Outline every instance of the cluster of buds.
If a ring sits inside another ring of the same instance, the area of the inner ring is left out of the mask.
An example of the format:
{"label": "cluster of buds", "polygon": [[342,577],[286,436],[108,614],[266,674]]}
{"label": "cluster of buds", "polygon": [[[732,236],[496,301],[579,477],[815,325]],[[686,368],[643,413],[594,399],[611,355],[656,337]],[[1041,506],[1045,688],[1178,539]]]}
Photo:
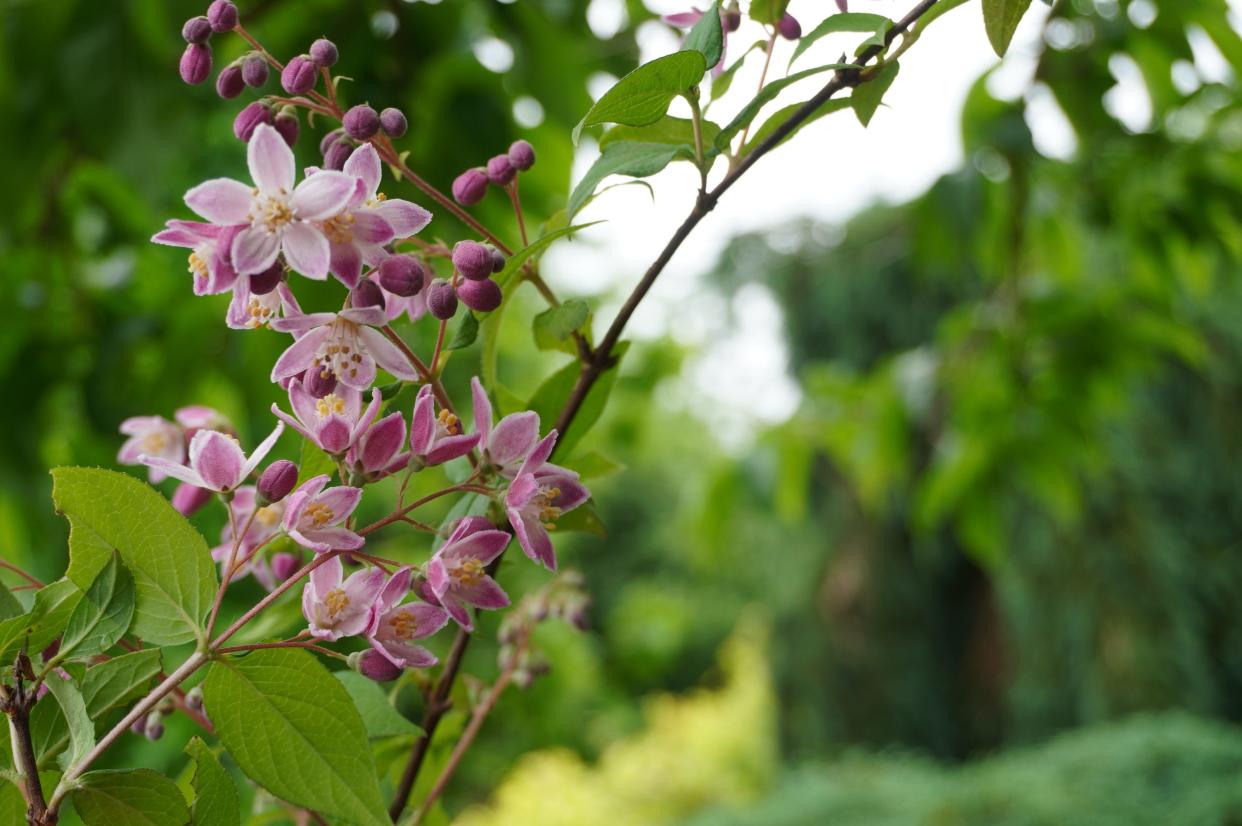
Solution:
{"label": "cluster of buds", "polygon": [[451,319],[457,313],[459,300],[469,308],[478,312],[491,312],[501,304],[503,297],[501,287],[491,276],[502,271],[506,263],[503,255],[497,250],[475,241],[460,241],[454,247],[450,256],[455,273],[452,279],[435,279],[429,284],[426,299],[427,308],[433,317],[443,320]]}
{"label": "cluster of buds", "polygon": [[561,573],[546,585],[525,597],[503,618],[498,634],[499,643],[498,664],[501,670],[512,670],[514,682],[521,688],[528,688],[535,678],[548,672],[549,666],[545,658],[532,646],[532,636],[536,627],[547,619],[560,619],[580,631],[586,631],[589,627],[590,599],[585,587],[585,580],[579,572],[570,570]]}
{"label": "cluster of buds", "polygon": [[510,146],[508,152],[497,155],[490,159],[485,166],[471,168],[460,174],[452,183],[452,193],[455,200],[465,206],[471,206],[481,201],[486,194],[489,184],[502,188],[510,186],[515,180],[518,173],[529,170],[535,164],[535,153],[530,143],[524,140],[518,140]]}
{"label": "cluster of buds", "polygon": [[183,24],[182,35],[187,45],[180,61],[179,68],[182,79],[187,83],[193,85],[202,84],[210,74],[212,67],[212,55],[210,40],[212,34],[229,31],[235,28],[238,22],[238,12],[236,6],[229,0],[214,0],[209,7],[206,14],[191,18]]}
{"label": "cluster of buds", "polygon": [[359,104],[346,111],[342,120],[342,126],[327,133],[321,141],[319,147],[324,169],[337,170],[344,169],[347,161],[358,146],[375,138],[381,133],[391,139],[403,137],[408,129],[408,121],[404,113],[398,108],[388,107],[379,112],[368,104]]}

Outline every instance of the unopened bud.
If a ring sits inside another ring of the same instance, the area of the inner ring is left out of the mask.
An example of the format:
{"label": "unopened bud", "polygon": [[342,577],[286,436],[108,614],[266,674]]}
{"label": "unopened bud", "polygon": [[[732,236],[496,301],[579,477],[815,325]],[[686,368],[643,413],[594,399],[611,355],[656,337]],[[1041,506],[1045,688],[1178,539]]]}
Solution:
{"label": "unopened bud", "polygon": [[357,308],[374,307],[385,308],[385,301],[379,286],[373,280],[363,278],[351,292],[351,306]]}
{"label": "unopened bud", "polygon": [[233,125],[233,130],[236,137],[243,142],[248,142],[259,124],[266,124],[271,125],[274,121],[274,114],[270,107],[258,100],[249,104],[241,110],[235,118]]}
{"label": "unopened bud", "polygon": [[393,107],[388,107],[381,111],[380,116],[380,124],[386,134],[392,138],[400,138],[405,134],[408,128],[408,122],[406,117],[402,111]]}
{"label": "unopened bud", "polygon": [[800,23],[790,13],[785,13],[777,24],[777,29],[780,35],[786,39],[791,40],[797,40],[801,37],[802,31]]}
{"label": "unopened bud", "polygon": [[425,278],[425,271],[419,260],[407,255],[392,255],[385,259],[378,268],[380,286],[385,290],[398,296],[407,297],[415,295],[423,289]]}
{"label": "unopened bud", "polygon": [[293,107],[287,105],[276,115],[273,125],[289,147],[293,147],[296,142],[299,132],[300,123]]}
{"label": "unopened bud", "polygon": [[224,32],[234,29],[238,23],[238,10],[234,3],[229,0],[214,0],[208,8],[207,17],[214,32]]}
{"label": "unopened bud", "polygon": [[491,249],[492,265],[492,273],[500,273],[504,268],[506,264],[505,256],[497,249]]}
{"label": "unopened bud", "polygon": [[201,686],[195,686],[186,693],[185,700],[185,706],[193,711],[201,711],[203,707],[203,692]]}
{"label": "unopened bud", "polygon": [[498,186],[506,186],[513,181],[516,171],[507,154],[493,156],[487,163],[487,176],[490,182]]}
{"label": "unopened bud", "polygon": [[300,55],[295,57],[287,63],[281,75],[281,84],[287,93],[298,95],[305,94],[314,88],[317,75],[317,66],[308,55]]}
{"label": "unopened bud", "polygon": [[347,135],[359,141],[365,141],[372,137],[379,131],[380,125],[379,116],[373,108],[365,104],[360,104],[349,109],[341,121]]}
{"label": "unopened bud", "polygon": [[394,664],[381,654],[373,649],[369,649],[349,656],[349,663],[352,668],[364,676],[377,682],[389,682],[401,676],[403,669]]}
{"label": "unopened bud", "polygon": [[242,74],[245,84],[253,88],[261,87],[267,82],[269,75],[269,68],[265,59],[256,53],[252,53],[244,58],[242,62]]}
{"label": "unopened bud", "polygon": [[200,510],[211,500],[213,492],[207,489],[198,487],[187,483],[180,483],[176,489],[172,498],[172,504],[175,509],[184,516],[188,517]]}
{"label": "unopened bud", "polygon": [[475,281],[489,278],[493,270],[493,261],[490,249],[479,242],[467,240],[456,243],[452,251],[451,257],[454,268],[466,279]]}
{"label": "unopened bud", "polygon": [[508,158],[513,168],[519,171],[525,171],[531,168],[535,162],[535,155],[532,144],[525,140],[519,140],[510,145],[508,152]]}
{"label": "unopened bud", "polygon": [[740,28],[742,18],[738,3],[734,0],[724,12],[722,23],[724,30],[728,33],[732,33],[736,31]]}
{"label": "unopened bud", "polygon": [[332,66],[337,62],[339,55],[337,46],[331,41],[325,38],[320,38],[313,42],[308,53],[310,57],[319,67],[328,68]]}
{"label": "unopened bud", "polygon": [[302,560],[300,556],[292,553],[280,552],[273,555],[270,561],[270,565],[273,576],[279,582],[284,582],[294,575],[302,565]]}
{"label": "unopened bud", "polygon": [[499,307],[503,299],[503,293],[499,285],[490,279],[475,281],[465,281],[459,284],[456,289],[457,294],[462,302],[471,309],[480,312],[491,312]]}
{"label": "unopened bud", "polygon": [[210,48],[204,44],[188,44],[182,56],[179,66],[180,76],[185,83],[192,85],[198,85],[205,81],[211,72],[212,64],[212,54]]}
{"label": "unopened bud", "polygon": [[341,171],[356,147],[342,135],[329,145],[328,149],[324,156],[324,165],[325,169]]}
{"label": "unopened bud", "polygon": [[313,366],[304,373],[302,380],[303,387],[313,398],[323,398],[330,394],[336,389],[337,381],[335,373],[329,370],[324,370],[317,366]]}
{"label": "unopened bud", "polygon": [[474,168],[465,171],[455,179],[452,185],[452,195],[459,204],[466,206],[477,204],[485,196],[489,182],[487,174],[481,169]]}
{"label": "unopened bud", "polygon": [[443,279],[434,279],[427,288],[426,299],[429,312],[436,318],[442,320],[449,320],[456,314],[458,307],[458,298],[451,284]]}
{"label": "unopened bud", "polygon": [[245,87],[241,66],[233,64],[221,70],[217,77],[216,84],[217,95],[225,99],[231,99],[240,95]]}
{"label": "unopened bud", "polygon": [[158,711],[154,711],[146,717],[143,729],[143,733],[146,738],[153,741],[158,740],[164,735],[163,715]]}
{"label": "unopened bud", "polygon": [[262,272],[249,276],[249,287],[252,294],[259,295],[265,295],[273,291],[282,281],[284,274],[284,265],[278,261]]}
{"label": "unopened bud", "polygon": [[283,500],[296,486],[298,478],[298,468],[291,460],[281,459],[273,462],[266,468],[260,476],[256,485],[256,495],[261,506]]}
{"label": "unopened bud", "polygon": [[199,16],[188,19],[183,25],[182,32],[183,39],[189,44],[206,44],[210,39],[212,32],[211,24],[206,16]]}

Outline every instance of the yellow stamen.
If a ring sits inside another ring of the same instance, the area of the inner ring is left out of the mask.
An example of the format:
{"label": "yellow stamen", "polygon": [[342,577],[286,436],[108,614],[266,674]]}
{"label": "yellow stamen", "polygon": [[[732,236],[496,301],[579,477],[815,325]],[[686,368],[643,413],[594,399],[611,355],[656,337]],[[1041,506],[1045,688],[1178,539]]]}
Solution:
{"label": "yellow stamen", "polygon": [[417,630],[417,621],[413,615],[407,611],[403,611],[396,614],[388,620],[388,624],[395,638],[402,640],[407,640],[412,639]]}
{"label": "yellow stamen", "polygon": [[349,606],[350,602],[349,598],[344,590],[338,588],[325,595],[324,599],[324,603],[328,610],[330,617],[335,617],[341,613]]}
{"label": "yellow stamen", "polygon": [[343,415],[345,410],[345,403],[343,399],[334,393],[331,393],[326,396],[318,400],[316,404],[316,412],[320,418],[325,418],[331,414]]}
{"label": "yellow stamen", "polygon": [[322,502],[312,502],[305,508],[304,515],[310,519],[314,527],[322,527],[330,522],[334,519],[335,515],[332,509]]}

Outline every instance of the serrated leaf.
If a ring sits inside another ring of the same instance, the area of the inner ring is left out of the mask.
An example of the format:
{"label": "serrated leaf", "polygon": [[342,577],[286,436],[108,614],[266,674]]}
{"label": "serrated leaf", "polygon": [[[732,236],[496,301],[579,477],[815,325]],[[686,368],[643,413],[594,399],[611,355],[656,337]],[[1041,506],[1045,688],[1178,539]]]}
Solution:
{"label": "serrated leaf", "polygon": [[567,208],[571,218],[583,206],[600,182],[610,175],[619,174],[639,178],[656,174],[680,155],[689,158],[695,157],[693,147],[686,145],[682,146],[627,142],[611,144],[591,166],[571,194]]}
{"label": "serrated leaf", "polygon": [[[892,20],[882,15],[867,13],[850,13],[832,14],[810,32],[802,35],[789,61],[789,67],[817,41],[828,34],[843,32],[869,33],[880,38],[879,42],[882,46],[884,36],[892,26]],[[873,38],[860,45],[863,49],[872,42]]]}
{"label": "serrated leaf", "polygon": [[[613,349],[614,365],[601,374],[588,392],[569,428],[559,436],[556,448],[561,456],[571,455],[573,448],[594,424],[602,413],[616,379],[617,367],[629,346],[629,342],[621,342]],[[541,384],[526,407],[538,413],[541,421],[550,426],[556,419],[575,386],[581,367],[576,361],[563,366]]]}
{"label": "serrated leaf", "polygon": [[301,448],[299,464],[298,483],[299,485],[316,476],[325,474],[333,477],[338,471],[337,463],[324,451],[308,439],[304,439]]}
{"label": "serrated leaf", "polygon": [[350,696],[362,719],[368,735],[372,739],[421,734],[422,729],[401,715],[392,705],[383,689],[375,682],[354,671],[339,671],[332,674],[344,687]]}
{"label": "serrated leaf", "polygon": [[58,511],[70,519],[70,563],[67,576],[82,588],[88,587],[116,549],[135,580],[136,600],[133,633],[154,645],[174,645],[197,640],[217,587],[216,571],[205,539],[153,488],[127,474],[92,468],[58,468],[53,471],[53,497]]}
{"label": "serrated leaf", "polygon": [[899,63],[891,62],[881,66],[874,76],[858,85],[854,90],[849,99],[856,115],[864,127],[868,125],[881,103],[884,95],[894,82],[899,72]]}
{"label": "serrated leaf", "polygon": [[532,331],[537,348],[541,350],[563,350],[567,344],[569,353],[575,352],[571,340],[572,334],[582,328],[591,316],[590,306],[586,301],[579,299],[571,299],[536,315],[532,321]]}
{"label": "serrated leaf", "polygon": [[720,132],[714,142],[717,149],[723,151],[737,134],[741,131],[755,118],[762,107],[772,100],[787,87],[808,77],[834,69],[835,64],[804,70],[768,83]]}
{"label": "serrated leaf", "polygon": [[[751,137],[743,151],[743,155],[748,155],[760,144],[794,115],[805,103],[794,103],[779,110],[769,117]],[[780,141],[779,146],[790,139],[806,126],[827,115],[849,108],[851,104],[849,97],[829,99]]]}
{"label": "serrated leaf", "polygon": [[77,764],[95,745],[95,730],[79,689],[53,671],[45,679],[44,684],[48,687],[50,695],[56,699],[67,724],[71,749],[67,756],[67,765]]}
{"label": "serrated leaf", "polygon": [[66,626],[56,660],[60,661],[71,656],[89,656],[107,651],[122,637],[128,628],[135,610],[135,593],[133,579],[120,561],[119,555],[113,553],[112,557],[96,577],[77,604]]}
{"label": "serrated leaf", "polygon": [[986,32],[990,43],[998,56],[1003,57],[1007,51],[1017,27],[1031,4],[1031,0],[983,0],[982,7]]}
{"label": "serrated leaf", "polygon": [[87,826],[185,826],[189,821],[190,814],[184,798],[175,784],[157,772],[147,769],[111,770],[88,772],[81,777],[72,797],[77,812]]}
{"label": "serrated leaf", "polygon": [[150,682],[162,669],[162,652],[158,649],[145,649],[113,658],[87,669],[81,683],[82,696],[90,717],[96,718],[111,709],[129,702],[144,694]]}
{"label": "serrated leaf", "polygon": [[[602,151],[612,144],[623,141],[654,144],[663,144],[693,146],[694,142],[693,120],[666,115],[654,123],[642,127],[617,126],[604,133],[600,140],[599,145]],[[720,125],[704,120],[701,125],[705,144],[713,143],[720,130]]]}
{"label": "serrated leaf", "polygon": [[682,51],[696,50],[704,56],[706,63],[706,69],[711,69],[719,63],[723,55],[724,36],[718,2],[714,2],[709,9],[705,11],[699,20],[691,29],[682,45]]}
{"label": "serrated leaf", "polygon": [[192,802],[190,823],[194,826],[241,826],[240,801],[236,786],[215,755],[198,736],[191,738],[184,751],[191,758],[195,767],[192,783],[194,798]]}
{"label": "serrated leaf", "polygon": [[687,92],[699,82],[707,68],[703,54],[697,50],[677,52],[654,60],[637,68],[622,78],[595,103],[575,128],[572,135],[574,143],[578,142],[582,129],[604,123],[616,123],[634,126],[643,126],[654,122],[664,115],[674,97]]}
{"label": "serrated leaf", "polygon": [[455,326],[452,335],[444,346],[445,350],[463,349],[473,344],[477,337],[479,329],[479,321],[473,312],[466,310]]}
{"label": "serrated leaf", "polygon": [[11,663],[14,655],[25,645],[32,654],[41,651],[62,633],[82,593],[75,584],[66,579],[61,579],[47,585],[35,593],[32,607],[30,612],[0,622],[0,663]]}
{"label": "serrated leaf", "polygon": [[241,658],[230,657],[213,662],[203,686],[206,709],[226,750],[250,778],[286,801],[365,826],[389,826],[365,726],[346,689],[308,652],[290,649],[257,650]]}

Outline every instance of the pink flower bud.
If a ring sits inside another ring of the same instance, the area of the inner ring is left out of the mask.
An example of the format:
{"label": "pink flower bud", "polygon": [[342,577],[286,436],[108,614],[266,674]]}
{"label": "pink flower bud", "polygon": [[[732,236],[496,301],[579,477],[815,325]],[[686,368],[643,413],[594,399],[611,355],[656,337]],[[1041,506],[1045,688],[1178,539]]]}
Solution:
{"label": "pink flower bud", "polygon": [[229,0],[214,0],[208,8],[207,17],[214,32],[224,32],[234,29],[238,23],[238,11],[234,3]]}
{"label": "pink flower bud", "polygon": [[325,134],[321,140],[319,146],[319,151],[322,156],[326,156],[332,143],[343,136],[344,132],[342,128],[336,128]]}
{"label": "pink flower bud", "polygon": [[324,156],[324,165],[326,169],[339,171],[343,169],[345,164],[354,151],[355,147],[348,139],[342,136],[331,144]]}
{"label": "pink flower bud", "polygon": [[271,556],[270,565],[273,576],[279,582],[286,581],[302,567],[302,558],[297,554],[285,552],[281,552]]}
{"label": "pink flower bud", "polygon": [[456,314],[458,307],[458,298],[451,284],[443,279],[434,279],[427,288],[426,299],[429,312],[436,318],[442,320],[450,319]]}
{"label": "pink flower bud", "polygon": [[293,147],[297,140],[300,124],[296,111],[292,106],[286,106],[276,115],[273,125],[289,147]]}
{"label": "pink flower bud", "polygon": [[506,186],[513,181],[517,171],[513,166],[507,154],[493,156],[487,163],[487,176],[490,182],[498,186]]}
{"label": "pink flower bud", "polygon": [[191,85],[198,85],[205,81],[211,72],[212,64],[212,53],[208,46],[201,44],[188,44],[182,56],[179,67],[181,77],[184,82]]}
{"label": "pink flower bud", "polygon": [[383,261],[378,269],[380,286],[389,292],[402,297],[414,296],[424,287],[425,271],[419,260],[407,255],[392,255]]}
{"label": "pink flower bud", "polygon": [[373,108],[365,104],[360,104],[349,109],[345,114],[342,120],[342,124],[347,134],[352,138],[359,141],[364,141],[374,136],[380,128],[379,116]]}
{"label": "pink flower bud", "polygon": [[236,137],[243,142],[248,142],[259,124],[272,124],[274,120],[273,110],[261,101],[256,101],[249,104],[240,111],[233,122],[233,130]]}
{"label": "pink flower bud", "polygon": [[458,285],[456,292],[463,303],[468,307],[479,312],[490,312],[494,310],[502,303],[503,295],[500,286],[494,281],[490,279],[475,281],[465,281]]}
{"label": "pink flower bud", "polygon": [[531,168],[535,162],[535,155],[532,145],[527,141],[523,140],[519,140],[510,145],[508,152],[508,157],[510,162],[515,169],[519,171],[525,171]]}
{"label": "pink flower bud", "polygon": [[403,112],[395,107],[387,107],[380,114],[380,120],[381,126],[386,134],[392,138],[400,138],[405,134],[408,128],[408,122]]}
{"label": "pink flower bud", "polygon": [[464,206],[470,206],[480,202],[486,193],[489,182],[487,174],[481,169],[475,168],[464,172],[455,179],[452,185],[452,195],[457,202]]}
{"label": "pink flower bud", "polygon": [[217,77],[216,84],[217,95],[225,99],[231,99],[240,95],[245,87],[241,66],[233,64],[221,70]]}
{"label": "pink flower bud", "polygon": [[325,38],[320,38],[313,42],[308,53],[310,57],[319,67],[328,68],[332,66],[338,61],[339,55],[337,46],[331,41]]}
{"label": "pink flower bud", "polygon": [[730,33],[736,32],[740,28],[741,22],[741,13],[738,6],[734,5],[724,12],[722,23],[725,32]]}
{"label": "pink flower bud", "polygon": [[376,682],[389,682],[401,676],[403,670],[372,648],[350,657],[350,664],[361,674]]}
{"label": "pink flower bud", "polygon": [[182,32],[183,39],[189,44],[206,44],[210,39],[212,32],[212,27],[206,16],[199,16],[188,19],[183,25]]}
{"label": "pink flower bud", "polygon": [[282,459],[274,462],[267,467],[260,476],[256,485],[256,494],[260,502],[267,504],[283,500],[293,489],[296,485],[298,477],[298,467],[291,461]]}
{"label": "pink flower bud", "polygon": [[507,263],[504,255],[499,249],[491,248],[492,266],[493,273],[498,273],[502,271]]}
{"label": "pink flower bud", "polygon": [[242,74],[245,84],[253,88],[261,87],[267,82],[269,75],[269,68],[265,59],[256,53],[252,53],[244,58],[242,62]]}
{"label": "pink flower bud", "polygon": [[373,280],[363,278],[351,292],[350,296],[351,306],[356,308],[377,307],[383,309],[386,303],[379,286]]}
{"label": "pink flower bud", "polygon": [[318,367],[312,367],[303,374],[302,381],[303,388],[314,398],[322,398],[330,394],[336,389],[337,381],[335,373],[323,370]]}
{"label": "pink flower bud", "polygon": [[284,266],[278,261],[265,271],[250,276],[249,288],[252,294],[265,295],[273,291],[277,287],[284,277]]}
{"label": "pink flower bud", "polygon": [[180,483],[174,493],[172,500],[173,507],[184,516],[189,517],[207,504],[213,496],[213,492],[209,490],[185,483]]}
{"label": "pink flower bud", "polygon": [[474,241],[459,241],[453,248],[451,257],[453,265],[458,272],[465,278],[472,281],[486,279],[491,275],[493,267],[493,261],[490,250],[482,244]]}
{"label": "pink flower bud", "polygon": [[296,95],[302,95],[312,90],[315,86],[317,74],[317,65],[306,55],[299,55],[288,62],[281,75],[281,84],[286,92]]}
{"label": "pink flower bud", "polygon": [[802,31],[800,23],[790,13],[785,13],[777,25],[777,29],[780,35],[786,39],[791,40],[797,40],[801,37]]}

